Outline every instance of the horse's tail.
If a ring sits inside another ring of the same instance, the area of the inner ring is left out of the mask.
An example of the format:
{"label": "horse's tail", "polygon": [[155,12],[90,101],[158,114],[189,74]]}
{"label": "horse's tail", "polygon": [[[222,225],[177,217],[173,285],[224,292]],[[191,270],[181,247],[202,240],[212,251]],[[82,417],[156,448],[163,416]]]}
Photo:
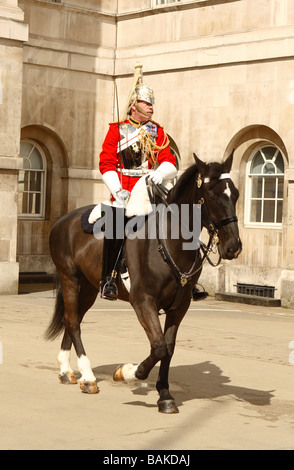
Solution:
{"label": "horse's tail", "polygon": [[45,339],[51,341],[57,338],[64,328],[63,318],[64,312],[64,302],[62,290],[60,282],[57,276],[56,287],[56,299],[54,312],[50,323],[45,333]]}

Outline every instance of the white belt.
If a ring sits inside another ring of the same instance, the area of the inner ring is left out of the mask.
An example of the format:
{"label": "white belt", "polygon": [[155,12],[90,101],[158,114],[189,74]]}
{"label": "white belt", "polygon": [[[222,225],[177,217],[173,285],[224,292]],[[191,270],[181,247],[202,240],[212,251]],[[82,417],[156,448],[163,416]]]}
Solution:
{"label": "white belt", "polygon": [[132,177],[140,177],[149,173],[150,173],[151,170],[149,169],[119,169],[116,171],[118,171],[124,175]]}

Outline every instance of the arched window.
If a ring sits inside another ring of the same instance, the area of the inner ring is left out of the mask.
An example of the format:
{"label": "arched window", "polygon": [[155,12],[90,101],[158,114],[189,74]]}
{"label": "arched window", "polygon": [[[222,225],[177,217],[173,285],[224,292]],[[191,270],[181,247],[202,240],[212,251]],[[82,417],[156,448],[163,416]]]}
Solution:
{"label": "arched window", "polygon": [[18,194],[18,215],[22,218],[44,218],[45,214],[45,201],[46,179],[46,169],[47,171],[46,159],[40,147],[33,141],[26,140],[20,142],[20,155],[23,159],[23,169],[19,171]]}
{"label": "arched window", "polygon": [[248,163],[247,170],[247,177],[248,189],[246,201],[247,203],[246,219],[247,224],[268,224],[278,226],[282,224],[283,201],[284,179],[284,162],[283,157],[279,149],[272,145],[262,145],[255,149]]}

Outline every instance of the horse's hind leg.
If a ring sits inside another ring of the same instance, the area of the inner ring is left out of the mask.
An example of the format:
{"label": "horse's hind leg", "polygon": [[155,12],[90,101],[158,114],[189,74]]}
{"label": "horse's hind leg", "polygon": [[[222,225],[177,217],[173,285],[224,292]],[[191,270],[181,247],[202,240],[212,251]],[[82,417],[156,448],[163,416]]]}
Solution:
{"label": "horse's hind leg", "polygon": [[60,364],[60,374],[59,376],[61,383],[76,383],[76,379],[69,364],[70,352],[73,343],[78,359],[78,368],[81,374],[79,381],[81,390],[86,393],[98,393],[98,389],[96,379],[91,368],[90,362],[86,354],[81,338],[80,324],[85,313],[93,304],[97,296],[98,290],[84,278],[80,281],[72,275],[70,278],[61,278],[64,302],[64,321],[65,331],[58,359]]}
{"label": "horse's hind leg", "polygon": [[66,329],[65,331],[61,345],[61,349],[58,355],[58,360],[60,367],[59,379],[60,383],[65,384],[77,384],[77,380],[72,369],[70,365],[70,354],[72,343],[72,341]]}

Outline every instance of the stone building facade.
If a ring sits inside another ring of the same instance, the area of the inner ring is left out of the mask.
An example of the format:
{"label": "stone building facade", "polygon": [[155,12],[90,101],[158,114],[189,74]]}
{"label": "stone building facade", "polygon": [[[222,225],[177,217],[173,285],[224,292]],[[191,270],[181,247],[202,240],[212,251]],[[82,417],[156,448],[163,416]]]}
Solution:
{"label": "stone building facade", "polygon": [[244,251],[236,261],[224,262],[217,268],[205,266],[201,280],[212,295],[215,291],[236,292],[236,283],[273,286],[276,298],[280,298],[283,306],[294,307],[294,222],[291,209],[294,205],[294,141],[292,121],[294,114],[294,2],[287,0],[259,0],[257,9],[255,0],[66,0],[0,0],[0,20],[6,28],[0,28],[0,138],[2,145],[0,156],[0,191],[1,209],[0,248],[0,292],[16,290],[18,272],[49,272],[53,270],[48,249],[48,236],[51,226],[62,214],[79,206],[104,200],[108,195],[98,171],[99,154],[108,123],[116,119],[115,82],[117,86],[121,113],[125,106],[136,63],[142,62],[145,82],[154,87],[156,101],[154,117],[176,141],[181,153],[181,171],[193,162],[193,151],[205,161],[220,160],[235,148],[232,177],[239,189],[238,216]]}
{"label": "stone building facade", "polygon": [[17,203],[18,181],[18,170],[23,167],[19,155],[21,120],[22,84],[23,62],[23,44],[28,38],[28,28],[24,20],[24,12],[18,7],[17,0],[6,0],[0,2],[0,293],[17,292],[18,286],[18,275],[19,269],[17,259]]}

